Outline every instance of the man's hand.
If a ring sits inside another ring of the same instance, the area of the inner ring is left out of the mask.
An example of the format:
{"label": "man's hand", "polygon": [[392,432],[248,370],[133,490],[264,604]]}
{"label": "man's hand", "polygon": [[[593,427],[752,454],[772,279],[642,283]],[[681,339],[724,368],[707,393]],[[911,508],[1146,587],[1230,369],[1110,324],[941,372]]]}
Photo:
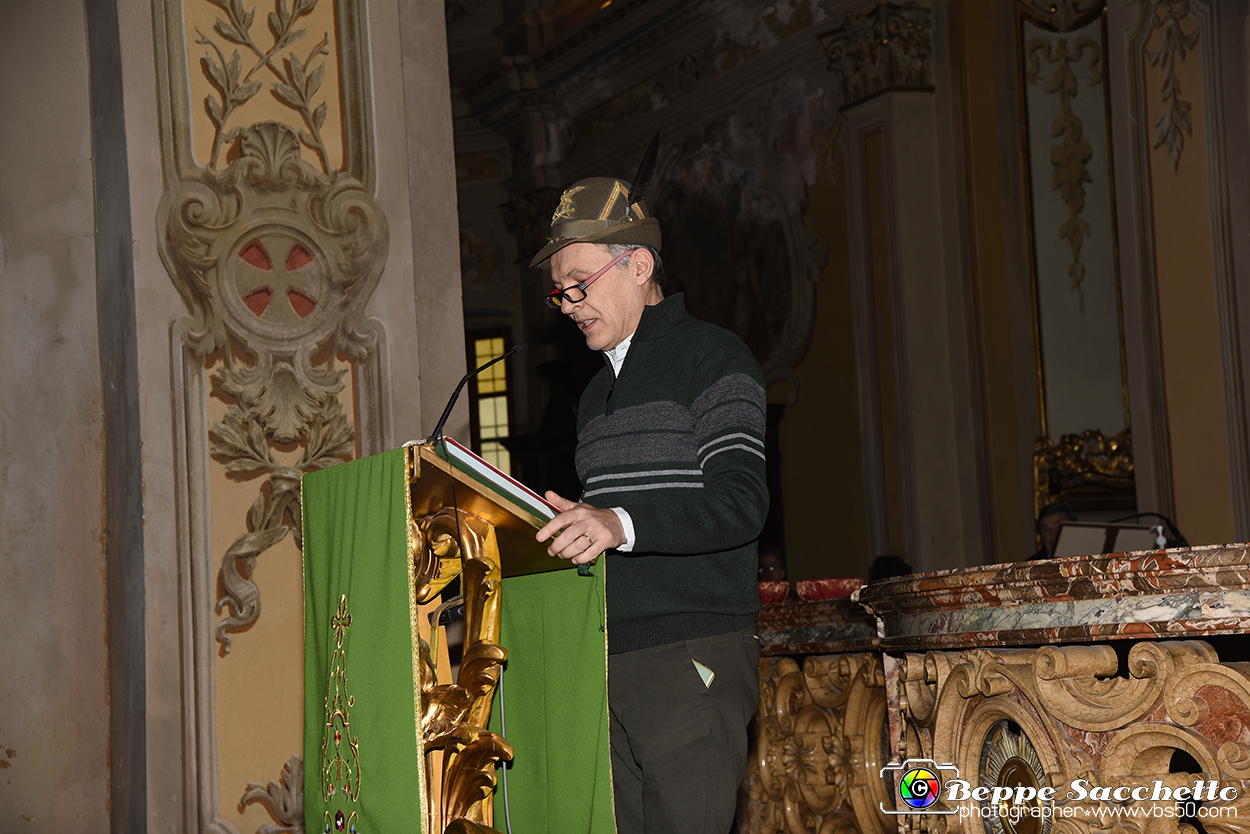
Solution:
{"label": "man's hand", "polygon": [[618,515],[611,510],[568,500],[551,491],[546,491],[545,499],[562,512],[538,531],[536,538],[540,543],[552,539],[548,551],[549,555],[569,560],[576,565],[591,562],[608,549],[617,547],[625,543],[625,536]]}

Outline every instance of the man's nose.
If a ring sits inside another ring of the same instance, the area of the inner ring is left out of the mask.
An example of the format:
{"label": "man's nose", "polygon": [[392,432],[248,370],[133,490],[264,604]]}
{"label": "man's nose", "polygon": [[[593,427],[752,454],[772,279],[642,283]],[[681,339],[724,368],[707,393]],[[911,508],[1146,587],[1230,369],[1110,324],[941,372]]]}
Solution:
{"label": "man's nose", "polygon": [[566,296],[561,296],[561,301],[560,310],[562,314],[568,315],[572,315],[576,308],[582,301],[574,302],[570,301]]}

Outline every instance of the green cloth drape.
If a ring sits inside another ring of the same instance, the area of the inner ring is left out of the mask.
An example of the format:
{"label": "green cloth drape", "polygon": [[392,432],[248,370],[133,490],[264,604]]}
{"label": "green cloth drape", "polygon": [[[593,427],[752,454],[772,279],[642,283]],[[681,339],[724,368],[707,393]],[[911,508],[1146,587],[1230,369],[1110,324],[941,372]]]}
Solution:
{"label": "green cloth drape", "polygon": [[[554,834],[614,834],[606,679],[607,672],[604,609],[605,568],[601,559],[592,577],[583,577],[570,569],[503,580],[501,642],[507,648],[508,658],[503,676],[503,711],[498,688],[491,714],[491,729],[504,736],[514,748],[514,758],[506,773],[512,833],[547,832]],[[495,795],[495,829],[505,831],[504,773],[500,772]]]}
{"label": "green cloth drape", "polygon": [[[414,625],[410,603],[403,448],[304,475],[303,481],[305,618],[305,827],[307,832],[420,832],[422,827],[422,762],[414,695]],[[345,713],[341,718],[332,714],[336,705]]]}
{"label": "green cloth drape", "polygon": [[[398,449],[305,475],[303,482],[305,609],[305,825],[307,832],[422,832],[424,775],[415,693],[414,646],[417,641],[407,546],[404,449]],[[503,580],[501,642],[509,654],[503,678],[503,721],[497,689],[489,728],[503,736],[516,750],[506,778],[512,833],[613,834],[604,623],[604,572],[602,562],[591,579],[563,570]],[[495,797],[495,829],[506,830],[502,777]]]}

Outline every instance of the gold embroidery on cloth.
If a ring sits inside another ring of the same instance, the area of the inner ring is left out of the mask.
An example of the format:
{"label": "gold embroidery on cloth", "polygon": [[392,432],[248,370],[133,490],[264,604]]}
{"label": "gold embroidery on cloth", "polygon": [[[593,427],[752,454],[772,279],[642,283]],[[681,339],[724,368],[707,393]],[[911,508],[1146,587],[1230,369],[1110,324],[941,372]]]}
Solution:
{"label": "gold embroidery on cloth", "polygon": [[340,832],[346,831],[349,834],[358,834],[356,827],[358,816],[357,812],[353,811],[349,816],[345,816],[342,810],[337,810],[332,818],[330,812],[326,810],[323,815],[324,819],[324,832],[328,834],[333,831]]}
{"label": "gold embroidery on cloth", "polygon": [[[358,743],[350,729],[350,710],[354,705],[354,696],[347,692],[347,662],[343,642],[352,621],[345,595],[341,595],[336,612],[330,623],[336,646],[330,662],[325,703],[326,729],[323,738],[323,754],[321,776],[323,798],[330,802],[340,793],[346,801],[356,802],[359,796],[361,778]],[[342,832],[345,820],[340,809],[335,815],[335,829]],[[327,825],[331,811],[326,810]]]}
{"label": "gold embroidery on cloth", "polygon": [[575,208],[573,200],[573,196],[582,190],[586,190],[584,186],[575,186],[564,191],[557,209],[552,218],[552,225],[561,220],[571,220],[574,216]]}

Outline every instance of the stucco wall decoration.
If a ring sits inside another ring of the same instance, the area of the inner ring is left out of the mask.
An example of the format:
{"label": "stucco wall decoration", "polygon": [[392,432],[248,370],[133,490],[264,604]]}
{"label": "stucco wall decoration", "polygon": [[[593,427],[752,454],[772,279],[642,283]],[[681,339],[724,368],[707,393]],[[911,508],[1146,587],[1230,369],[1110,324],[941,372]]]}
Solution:
{"label": "stucco wall decoration", "polygon": [[818,35],[825,50],[828,67],[836,81],[835,97],[840,107],[849,107],[874,95],[889,90],[929,90],[933,89],[932,44],[932,10],[916,3],[879,2],[867,10],[847,14],[839,26]]}
{"label": "stucco wall decoration", "polygon": [[[1057,5],[1022,1],[1016,4],[1015,34],[1019,59],[1018,94],[1026,119],[1022,155],[1026,175],[1025,212],[1027,217],[1033,308],[1034,349],[1041,434],[1035,444],[1034,512],[1046,503],[1067,500],[1079,514],[1097,507],[1128,514],[1136,507],[1116,223],[1116,206],[1111,141],[1105,10],[1102,4],[1079,0]],[[1084,463],[1099,456],[1090,445],[1094,437],[1115,449],[1115,472],[1096,466],[1070,470],[1059,448],[1085,444]],[[1083,482],[1093,489],[1072,491]]]}
{"label": "stucco wall decoration", "polygon": [[[1026,67],[1025,82],[1030,86],[1045,82],[1046,92],[1055,95],[1059,102],[1059,112],[1050,125],[1050,134],[1056,140],[1050,151],[1052,167],[1051,187],[1058,192],[1070,213],[1060,227],[1059,236],[1066,241],[1072,253],[1072,261],[1067,270],[1071,280],[1070,289],[1076,294],[1080,311],[1085,311],[1082,287],[1086,269],[1081,260],[1081,246],[1091,227],[1081,213],[1085,204],[1085,184],[1092,180],[1087,165],[1092,156],[1090,144],[1083,134],[1083,124],[1071,104],[1079,86],[1076,70],[1085,64],[1088,71],[1088,86],[1095,87],[1101,84],[1102,50],[1098,41],[1086,35],[1079,35],[1070,47],[1067,38],[1050,40],[1043,36],[1031,37],[1025,45]],[[1049,79],[1042,79],[1042,62],[1048,64]]]}
{"label": "stucco wall decoration", "polygon": [[[229,397],[226,418],[213,426],[211,454],[231,473],[269,475],[248,516],[248,531],[227,549],[220,571],[227,595],[216,606],[231,613],[214,630],[224,653],[232,647],[229,631],[250,625],[260,614],[259,590],[248,579],[257,556],[292,530],[299,540],[299,475],[355,456],[355,431],[338,398],[346,368],[336,367],[336,353],[357,361],[366,359],[377,338],[363,319],[362,306],[381,274],[379,244],[386,234],[381,214],[352,178],[340,175],[332,180],[299,159],[296,131],[273,121],[246,127],[238,136],[239,157],[221,174],[207,169],[204,182],[212,196],[197,188],[181,190],[171,201],[167,240],[176,278],[191,313],[177,323],[180,339],[199,358],[220,356],[220,364],[211,358],[213,390]],[[302,450],[296,462],[284,466],[273,450],[293,443]]]}
{"label": "stucco wall decoration", "polygon": [[[187,707],[198,716],[187,780],[197,782],[198,828],[234,832],[233,814],[255,821],[247,806],[263,806],[282,831],[301,830],[301,757],[285,757],[300,746],[298,650],[301,633],[298,550],[302,545],[300,475],[372,452],[380,433],[380,323],[366,318],[364,308],[382,276],[389,239],[386,217],[373,194],[374,171],[370,154],[367,55],[361,3],[326,0],[189,0],[180,4],[154,3],[163,98],[162,126],[166,186],[158,219],[162,259],[186,306],[171,326],[184,493],[185,655],[195,661],[188,670]],[[235,772],[260,768],[283,775],[266,787]],[[263,750],[251,751],[245,740],[262,725],[274,740]],[[256,631],[268,582],[266,598],[279,613],[266,629]],[[261,555],[275,566],[263,585],[256,573]],[[241,639],[259,641],[236,660]],[[279,761],[266,759],[278,745],[289,745]]]}
{"label": "stucco wall decoration", "polygon": [[1150,65],[1161,68],[1163,75],[1158,94],[1166,105],[1156,118],[1152,147],[1157,148],[1166,145],[1174,170],[1178,170],[1186,136],[1193,133],[1192,104],[1182,96],[1182,86],[1176,70],[1176,64],[1185,60],[1188,51],[1193,50],[1198,45],[1199,35],[1198,26],[1183,23],[1190,15],[1191,7],[1187,0],[1178,3],[1171,0],[1154,0],[1148,4],[1151,14],[1150,27],[1159,32],[1159,39],[1149,54]]}

